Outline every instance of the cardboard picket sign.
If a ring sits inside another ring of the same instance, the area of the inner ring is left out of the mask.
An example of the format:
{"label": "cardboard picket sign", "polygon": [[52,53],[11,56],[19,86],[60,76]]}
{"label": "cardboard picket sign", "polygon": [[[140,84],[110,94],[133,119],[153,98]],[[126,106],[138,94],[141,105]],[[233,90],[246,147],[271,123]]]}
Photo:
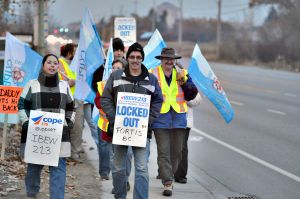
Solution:
{"label": "cardboard picket sign", "polygon": [[115,118],[113,139],[112,144],[123,145],[141,147],[146,147],[147,136],[149,116],[151,96],[142,94],[122,92],[119,92],[117,98],[116,114]]}
{"label": "cardboard picket sign", "polygon": [[0,85],[0,113],[10,114],[14,114],[18,113],[18,102],[22,92],[23,87],[5,86]]}
{"label": "cardboard picket sign", "polygon": [[26,142],[25,153],[24,161],[28,163],[53,166],[58,166],[59,157],[61,145],[61,140],[63,129],[64,121],[65,119],[64,114],[46,112],[42,111],[31,110],[30,113],[29,123]]}
{"label": "cardboard picket sign", "polygon": [[136,42],[136,20],[134,17],[116,17],[114,21],[114,38],[118,38],[122,39],[123,42],[125,47],[129,47],[131,45]]}

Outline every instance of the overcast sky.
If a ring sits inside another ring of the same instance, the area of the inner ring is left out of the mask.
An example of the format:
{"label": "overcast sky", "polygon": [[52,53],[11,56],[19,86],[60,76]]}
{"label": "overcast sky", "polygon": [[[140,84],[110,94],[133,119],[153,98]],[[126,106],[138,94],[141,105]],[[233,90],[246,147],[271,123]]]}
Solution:
{"label": "overcast sky", "polygon": [[[96,22],[103,17],[107,18],[112,15],[120,15],[129,16],[137,11],[137,15],[146,16],[155,3],[156,6],[164,2],[169,2],[179,7],[180,0],[56,0],[55,2],[49,4],[49,15],[53,17],[56,21],[61,23],[62,25],[66,25],[71,22],[80,21],[85,7],[89,8]],[[217,12],[217,0],[183,0],[183,14],[184,18],[188,18],[192,17],[197,18],[203,17],[210,18],[216,18]],[[248,0],[222,0],[222,19],[233,21],[243,21],[248,12]],[[261,22],[267,13],[266,8],[257,8],[253,10],[255,24]]]}

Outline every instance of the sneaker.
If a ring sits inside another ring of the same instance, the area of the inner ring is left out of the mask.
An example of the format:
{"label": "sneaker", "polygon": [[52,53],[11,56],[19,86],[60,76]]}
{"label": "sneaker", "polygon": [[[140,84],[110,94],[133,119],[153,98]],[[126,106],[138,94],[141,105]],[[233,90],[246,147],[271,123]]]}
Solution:
{"label": "sneaker", "polygon": [[186,184],[187,183],[187,179],[185,178],[175,178],[175,182],[183,184]]}
{"label": "sneaker", "polygon": [[37,198],[37,194],[35,194],[27,193],[27,197],[25,197],[29,199],[30,197],[30,199],[35,198]]}
{"label": "sneaker", "polygon": [[101,176],[101,180],[104,181],[105,180],[109,180],[109,177],[107,176]]}
{"label": "sneaker", "polygon": [[170,185],[164,185],[164,190],[162,194],[164,195],[162,196],[172,196],[172,191],[173,187],[172,184],[168,184]]}

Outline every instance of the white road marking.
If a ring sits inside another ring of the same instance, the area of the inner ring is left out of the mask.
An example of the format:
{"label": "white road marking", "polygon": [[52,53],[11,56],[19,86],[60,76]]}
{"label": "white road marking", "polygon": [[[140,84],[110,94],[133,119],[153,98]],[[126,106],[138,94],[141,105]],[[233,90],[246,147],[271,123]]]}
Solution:
{"label": "white road marking", "polygon": [[284,93],[284,96],[291,97],[297,97],[297,95],[292,93]]}
{"label": "white road marking", "polygon": [[189,136],[188,142],[189,141],[194,142],[198,142],[203,140],[203,137],[201,136]]}
{"label": "white road marking", "polygon": [[280,168],[254,156],[242,150],[235,147],[220,140],[198,129],[194,128],[191,129],[195,131],[195,132],[206,138],[219,144],[241,155],[262,165],[279,173],[296,181],[300,183],[300,177],[294,174]]}
{"label": "white road marking", "polygon": [[234,101],[230,101],[231,104],[239,106],[243,106],[244,104],[245,103]]}
{"label": "white road marking", "polygon": [[282,115],[286,115],[286,113],[276,110],[272,109],[268,109],[267,111],[271,113]]}

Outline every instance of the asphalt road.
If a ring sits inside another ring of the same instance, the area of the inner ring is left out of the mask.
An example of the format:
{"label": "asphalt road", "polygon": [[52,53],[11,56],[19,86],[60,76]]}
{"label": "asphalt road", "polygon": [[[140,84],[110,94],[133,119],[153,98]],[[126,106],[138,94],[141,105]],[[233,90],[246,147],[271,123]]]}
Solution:
{"label": "asphalt road", "polygon": [[230,196],[242,194],[253,195],[262,199],[300,199],[300,193],[300,74],[253,67],[238,66],[215,63],[210,63],[215,73],[219,79],[235,111],[235,116],[231,124],[226,124],[212,104],[204,97],[203,103],[194,110],[194,124],[195,130],[192,130],[189,143],[189,153],[190,168],[204,174],[202,184],[207,186],[216,196],[222,192]]}

